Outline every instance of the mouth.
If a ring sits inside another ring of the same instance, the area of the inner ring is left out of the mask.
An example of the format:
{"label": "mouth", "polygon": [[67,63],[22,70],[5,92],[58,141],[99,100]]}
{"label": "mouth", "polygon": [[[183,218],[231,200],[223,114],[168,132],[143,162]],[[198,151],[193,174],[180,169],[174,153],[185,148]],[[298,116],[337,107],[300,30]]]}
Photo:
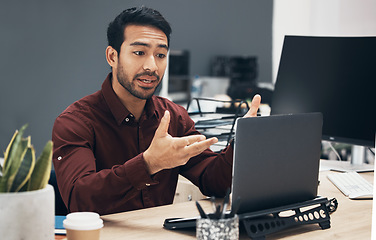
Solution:
{"label": "mouth", "polygon": [[140,86],[144,88],[153,88],[159,81],[159,77],[155,75],[140,75],[142,76],[137,76],[136,79]]}
{"label": "mouth", "polygon": [[138,78],[137,79],[139,86],[145,89],[147,88],[148,89],[152,88],[156,85],[157,81],[156,79],[152,80],[153,79]]}
{"label": "mouth", "polygon": [[156,80],[141,79],[137,79],[137,80],[142,82],[146,84],[150,84],[156,81]]}

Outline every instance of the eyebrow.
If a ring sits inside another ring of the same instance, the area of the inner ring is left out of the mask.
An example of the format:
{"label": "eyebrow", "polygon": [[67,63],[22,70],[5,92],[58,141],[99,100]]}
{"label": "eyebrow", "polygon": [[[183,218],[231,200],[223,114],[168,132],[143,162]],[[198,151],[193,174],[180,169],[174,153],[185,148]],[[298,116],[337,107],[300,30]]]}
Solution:
{"label": "eyebrow", "polygon": [[[150,49],[151,45],[146,43],[140,42],[134,42],[129,45],[131,46],[142,46],[149,47]],[[166,48],[164,49],[168,50],[168,46],[165,44],[159,44],[158,47],[161,48]]]}

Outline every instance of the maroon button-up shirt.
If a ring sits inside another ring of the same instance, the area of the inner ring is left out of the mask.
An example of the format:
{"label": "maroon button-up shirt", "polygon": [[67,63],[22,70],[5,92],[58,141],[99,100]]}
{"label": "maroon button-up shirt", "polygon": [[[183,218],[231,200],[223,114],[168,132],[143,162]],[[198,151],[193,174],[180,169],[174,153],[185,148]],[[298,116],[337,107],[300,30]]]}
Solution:
{"label": "maroon button-up shirt", "polygon": [[52,138],[54,145],[53,161],[56,173],[59,188],[64,201],[70,211],[94,211],[100,214],[107,214],[163,205],[173,203],[179,173],[199,187],[203,194],[210,196],[223,196],[227,188],[231,186],[232,164],[232,147],[227,148],[218,155],[208,149],[199,155],[190,159],[186,165],[170,169],[163,170],[153,175],[147,173],[146,164],[143,158],[143,153],[149,146],[165,110],[169,110],[171,117],[168,133],[175,137],[199,134],[187,112],[184,108],[166,99],[155,96],[147,100],[145,108],[139,121],[135,121],[133,116],[122,104],[113,90],[111,83],[112,76],[110,73],[104,82],[100,91],[85,97],[69,106],[65,111],[58,116],[53,127]]}

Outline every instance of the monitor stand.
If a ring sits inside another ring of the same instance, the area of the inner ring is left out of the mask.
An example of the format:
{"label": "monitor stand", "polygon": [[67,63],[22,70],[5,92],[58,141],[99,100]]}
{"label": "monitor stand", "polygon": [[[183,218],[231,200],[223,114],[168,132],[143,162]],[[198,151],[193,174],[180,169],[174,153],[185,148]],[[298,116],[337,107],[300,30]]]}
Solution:
{"label": "monitor stand", "polygon": [[326,160],[321,161],[321,167],[320,165],[321,170],[329,170],[343,172],[353,171],[360,172],[370,172],[374,171],[374,165],[365,163],[365,147],[361,146],[354,145],[352,146],[351,157],[351,161],[330,161],[332,160],[324,161]]}

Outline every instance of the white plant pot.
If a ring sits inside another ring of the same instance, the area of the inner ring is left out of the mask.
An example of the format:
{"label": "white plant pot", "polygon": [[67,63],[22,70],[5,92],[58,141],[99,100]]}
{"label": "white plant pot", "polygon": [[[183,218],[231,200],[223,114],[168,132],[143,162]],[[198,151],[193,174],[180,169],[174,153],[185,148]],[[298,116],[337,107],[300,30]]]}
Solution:
{"label": "white plant pot", "polygon": [[54,210],[54,190],[51,185],[47,185],[44,189],[34,191],[13,193],[0,193],[0,239],[13,240],[29,239],[34,240],[50,240],[54,239],[54,227],[55,223]]}

